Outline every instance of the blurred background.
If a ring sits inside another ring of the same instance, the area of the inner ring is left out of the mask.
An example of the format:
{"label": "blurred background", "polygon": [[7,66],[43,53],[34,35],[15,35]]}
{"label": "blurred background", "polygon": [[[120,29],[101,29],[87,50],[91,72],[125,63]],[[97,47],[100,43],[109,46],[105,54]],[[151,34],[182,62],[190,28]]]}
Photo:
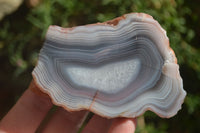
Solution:
{"label": "blurred background", "polygon": [[43,44],[46,31],[49,25],[58,25],[64,27],[69,27],[93,23],[106,21],[130,12],[143,12],[152,15],[161,25],[165,29],[170,40],[170,45],[174,50],[178,59],[180,66],[181,75],[183,79],[184,88],[187,92],[187,96],[181,110],[179,111],[177,115],[169,119],[162,119],[150,111],[146,113],[138,119],[137,133],[196,133],[200,131],[200,58],[200,1],[198,0],[140,0],[24,0],[0,0],[0,80],[0,120],[3,117],[27,88],[32,78],[31,73],[36,63],[39,51]]}

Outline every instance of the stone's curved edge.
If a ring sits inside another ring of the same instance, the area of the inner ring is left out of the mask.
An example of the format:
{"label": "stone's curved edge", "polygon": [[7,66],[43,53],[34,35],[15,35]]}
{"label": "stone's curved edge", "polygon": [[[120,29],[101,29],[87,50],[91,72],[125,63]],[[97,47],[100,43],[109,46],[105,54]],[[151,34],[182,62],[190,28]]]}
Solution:
{"label": "stone's curved edge", "polygon": [[167,76],[173,78],[178,78],[176,79],[182,78],[180,76],[179,69],[179,65],[174,63],[164,63],[163,67],[162,68],[162,73]]}
{"label": "stone's curved edge", "polygon": [[[93,26],[97,25],[108,26],[114,27],[118,25],[118,23],[122,20],[124,20],[128,17],[126,16],[132,15],[130,16],[134,15],[144,19],[146,18],[151,19],[155,21],[152,16],[149,15],[144,13],[127,13],[129,14],[125,14],[119,17],[115,18],[111,20],[106,21],[101,23],[101,22],[96,23],[92,24],[83,25],[84,27],[87,26]],[[67,28],[62,27],[55,25],[50,25],[47,31],[47,34],[49,30],[56,30],[62,33],[68,33],[68,31],[71,31],[78,27],[82,27],[83,26],[78,26]],[[162,32],[167,32],[160,26],[163,30]]]}

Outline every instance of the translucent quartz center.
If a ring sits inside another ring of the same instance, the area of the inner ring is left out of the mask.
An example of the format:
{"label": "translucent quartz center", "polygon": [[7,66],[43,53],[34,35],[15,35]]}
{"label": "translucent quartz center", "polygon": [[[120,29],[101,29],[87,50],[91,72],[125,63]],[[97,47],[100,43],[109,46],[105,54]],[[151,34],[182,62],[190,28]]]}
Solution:
{"label": "translucent quartz center", "polygon": [[117,62],[115,62],[98,67],[97,67],[75,66],[71,67],[70,66],[66,67],[66,70],[67,74],[73,83],[77,85],[82,86],[81,88],[88,88],[101,91],[107,93],[115,93],[121,90],[130,84],[137,76],[139,72],[141,67],[140,66],[141,64],[139,59],[131,59],[123,61]]}

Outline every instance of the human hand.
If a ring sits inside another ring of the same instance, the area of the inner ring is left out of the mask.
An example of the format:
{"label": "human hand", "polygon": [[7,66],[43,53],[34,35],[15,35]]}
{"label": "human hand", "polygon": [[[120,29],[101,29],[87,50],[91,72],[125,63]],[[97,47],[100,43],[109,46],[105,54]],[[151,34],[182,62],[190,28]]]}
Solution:
{"label": "human hand", "polygon": [[[28,89],[24,93],[21,97],[0,123],[0,133],[35,133],[38,128],[45,117],[50,109],[51,109],[53,105],[50,99],[47,95],[43,93],[35,86],[33,82],[32,82]],[[65,110],[59,107],[54,113],[42,127],[41,132],[46,133],[76,133],[79,129],[84,120],[88,113],[88,111],[83,111],[69,112]],[[109,119],[103,118],[97,115],[94,115],[83,129],[82,133],[134,133],[136,126],[136,119],[121,118]]]}

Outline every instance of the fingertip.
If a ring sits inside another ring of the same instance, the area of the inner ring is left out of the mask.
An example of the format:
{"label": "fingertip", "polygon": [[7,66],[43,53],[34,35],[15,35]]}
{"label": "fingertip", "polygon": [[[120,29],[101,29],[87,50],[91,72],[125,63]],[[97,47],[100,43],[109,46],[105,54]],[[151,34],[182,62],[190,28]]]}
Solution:
{"label": "fingertip", "polygon": [[69,112],[60,107],[57,108],[57,109],[46,124],[42,127],[41,128],[41,132],[46,133],[60,133],[64,132],[71,133],[77,132],[78,130],[81,126],[84,120],[88,113],[87,111],[81,111]]}
{"label": "fingertip", "polygon": [[27,133],[28,132],[35,132],[37,128],[46,115],[53,105],[49,97],[45,97],[34,92],[33,89],[39,89],[31,83],[30,87],[26,90],[17,102],[2,120],[1,119],[0,126],[0,133],[3,132]]}
{"label": "fingertip", "polygon": [[126,133],[134,133],[136,129],[136,125],[137,121],[136,123],[136,118],[130,118],[132,119],[128,118],[117,118],[115,119],[114,119],[111,126],[109,130],[109,133],[123,133],[121,132]]}
{"label": "fingertip", "polygon": [[103,117],[96,115],[94,115],[90,120],[89,122],[83,130],[83,132],[81,133],[103,133],[108,132],[109,129],[112,123],[112,119],[103,118]]}

